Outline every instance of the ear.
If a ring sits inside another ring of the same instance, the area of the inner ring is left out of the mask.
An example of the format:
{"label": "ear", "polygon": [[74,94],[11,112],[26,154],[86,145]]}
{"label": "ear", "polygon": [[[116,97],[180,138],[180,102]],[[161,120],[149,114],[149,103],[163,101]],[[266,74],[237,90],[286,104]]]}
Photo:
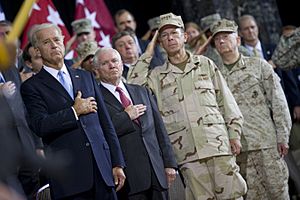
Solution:
{"label": "ear", "polygon": [[186,43],[188,38],[188,35],[185,31],[184,33],[184,43]]}
{"label": "ear", "polygon": [[36,51],[37,56],[38,56],[42,57],[41,56],[40,50],[36,47],[34,47],[35,53]]}
{"label": "ear", "polygon": [[236,37],[237,41],[237,45],[240,46],[241,44],[241,37],[239,36]]}

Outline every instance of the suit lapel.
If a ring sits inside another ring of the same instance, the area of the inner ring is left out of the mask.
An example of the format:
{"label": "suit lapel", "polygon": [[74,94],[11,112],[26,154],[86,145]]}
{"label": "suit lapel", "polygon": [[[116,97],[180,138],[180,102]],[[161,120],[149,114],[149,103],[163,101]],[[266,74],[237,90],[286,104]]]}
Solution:
{"label": "suit lapel", "polygon": [[68,93],[64,88],[59,82],[58,80],[57,80],[50,74],[44,69],[42,68],[40,72],[35,76],[40,79],[41,83],[42,84],[58,92],[56,93],[68,99],[72,100],[72,99]]}
{"label": "suit lapel", "polygon": [[102,94],[103,94],[105,103],[109,104],[110,105],[118,110],[123,110],[123,106],[122,105],[114,95],[107,89],[102,85],[100,83],[100,87]]}
{"label": "suit lapel", "polygon": [[74,99],[76,96],[78,91],[80,91],[82,81],[81,76],[79,72],[79,70],[75,70],[71,68],[67,67],[68,70],[72,81],[73,89]]}

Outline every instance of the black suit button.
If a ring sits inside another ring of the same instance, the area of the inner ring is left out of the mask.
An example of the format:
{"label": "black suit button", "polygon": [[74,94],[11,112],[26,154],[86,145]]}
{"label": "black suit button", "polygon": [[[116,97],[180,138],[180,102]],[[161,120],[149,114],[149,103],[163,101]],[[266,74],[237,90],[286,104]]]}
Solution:
{"label": "black suit button", "polygon": [[89,147],[90,145],[90,143],[88,142],[84,144],[86,145],[85,146]]}

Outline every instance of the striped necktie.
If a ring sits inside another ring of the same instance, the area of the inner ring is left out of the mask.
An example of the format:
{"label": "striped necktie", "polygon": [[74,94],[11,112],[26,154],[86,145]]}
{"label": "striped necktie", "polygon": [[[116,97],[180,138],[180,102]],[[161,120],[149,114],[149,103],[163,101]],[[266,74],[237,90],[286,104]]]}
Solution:
{"label": "striped necktie", "polygon": [[[126,108],[131,105],[132,105],[132,103],[129,98],[127,98],[125,94],[121,88],[120,87],[116,87],[116,91],[119,93],[121,102],[124,108]],[[139,119],[135,119],[133,120],[136,124],[140,125],[139,121],[137,120]]]}

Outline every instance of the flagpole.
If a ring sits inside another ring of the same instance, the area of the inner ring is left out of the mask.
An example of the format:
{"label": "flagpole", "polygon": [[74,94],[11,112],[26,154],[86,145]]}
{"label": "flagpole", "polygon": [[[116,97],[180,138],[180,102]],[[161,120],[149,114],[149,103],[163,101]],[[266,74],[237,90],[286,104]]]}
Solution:
{"label": "flagpole", "polygon": [[29,17],[29,13],[32,7],[33,3],[37,2],[39,0],[25,0],[22,5],[12,25],[12,28],[10,32],[7,37],[7,42],[13,42],[18,39]]}

